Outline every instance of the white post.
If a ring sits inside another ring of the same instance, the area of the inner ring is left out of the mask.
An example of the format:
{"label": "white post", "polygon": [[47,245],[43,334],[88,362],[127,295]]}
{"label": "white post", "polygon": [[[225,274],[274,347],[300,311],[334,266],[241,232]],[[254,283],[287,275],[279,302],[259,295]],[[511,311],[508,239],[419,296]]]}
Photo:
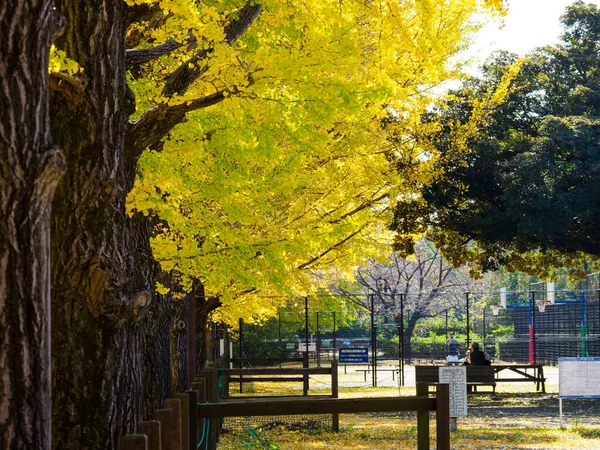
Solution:
{"label": "white post", "polygon": [[501,306],[504,308],[508,307],[507,306],[507,294],[506,289],[507,288],[504,287],[500,288],[500,294]]}
{"label": "white post", "polygon": [[563,426],[563,412],[562,403],[562,399],[563,398],[559,397],[559,407],[560,423],[560,427],[562,430]]}
{"label": "white post", "polygon": [[555,304],[555,283],[553,282],[548,282],[547,285],[547,300],[550,301],[550,304]]}

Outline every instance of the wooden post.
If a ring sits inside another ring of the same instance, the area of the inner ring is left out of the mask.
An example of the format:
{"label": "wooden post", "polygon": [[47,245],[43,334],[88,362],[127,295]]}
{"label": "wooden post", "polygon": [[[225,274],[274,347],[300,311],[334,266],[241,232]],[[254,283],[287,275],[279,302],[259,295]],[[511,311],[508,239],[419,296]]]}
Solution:
{"label": "wooden post", "polygon": [[437,450],[450,450],[450,422],[449,399],[449,384],[438,384],[436,387],[436,428]]}
{"label": "wooden post", "polygon": [[197,377],[193,384],[192,385],[192,390],[197,391],[198,393],[198,402],[200,403],[204,403],[208,400],[206,400],[206,395],[205,382],[204,378]]}
{"label": "wooden post", "polygon": [[161,450],[173,450],[172,441],[172,409],[162,409],[160,410],[154,410],[154,419],[160,423],[161,433],[160,431],[161,439]]}
{"label": "wooden post", "polygon": [[[332,398],[339,398],[338,385],[338,361],[334,358],[331,362],[331,371],[332,393]],[[332,428],[335,433],[339,431],[339,413],[332,413]]]}
{"label": "wooden post", "polygon": [[[430,450],[429,441],[429,411],[425,410],[426,411],[417,411],[417,446],[418,450]],[[428,396],[428,385],[425,383],[416,383],[416,392],[417,396]]]}
{"label": "wooden post", "polygon": [[181,414],[181,442],[182,450],[188,450],[190,445],[190,422],[189,417],[190,411],[189,406],[190,400],[188,394],[182,393],[178,393],[175,397],[180,400]]}
{"label": "wooden post", "polygon": [[[207,391],[209,396],[208,401],[213,404],[218,403],[218,379],[217,368],[214,363],[207,363],[206,367],[207,371],[208,388]],[[209,445],[208,450],[216,450],[218,438],[218,418],[212,418],[209,423],[209,442],[208,440]]]}
{"label": "wooden post", "polygon": [[160,422],[156,421],[145,421],[140,423],[138,428],[138,432],[147,436],[148,444],[148,450],[161,450],[161,426]]}
{"label": "wooden post", "polygon": [[181,424],[182,420],[181,415],[181,407],[179,399],[167,399],[164,403],[164,408],[172,411],[171,435],[172,445],[172,450],[182,450],[182,428]]}
{"label": "wooden post", "polygon": [[[204,377],[197,377],[197,381],[192,384],[192,390],[196,391],[198,396],[198,403],[202,404],[206,403],[206,386]],[[197,438],[198,442],[200,441],[202,436],[205,434],[204,425],[205,422],[204,417],[200,417],[196,411],[197,423]]]}
{"label": "wooden post", "polygon": [[132,435],[124,436],[122,442],[122,446],[123,450],[147,450],[148,448],[147,443],[147,439],[146,435],[142,434]]}
{"label": "wooden post", "polygon": [[198,426],[198,391],[190,390],[185,392],[189,398],[189,450],[196,450],[199,441]]}

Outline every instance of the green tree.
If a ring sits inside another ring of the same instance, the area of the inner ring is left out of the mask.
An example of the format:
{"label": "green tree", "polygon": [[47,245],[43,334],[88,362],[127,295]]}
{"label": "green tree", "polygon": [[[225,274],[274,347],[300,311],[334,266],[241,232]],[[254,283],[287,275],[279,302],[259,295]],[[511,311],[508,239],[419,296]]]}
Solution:
{"label": "green tree", "polygon": [[[489,102],[509,70],[513,70],[517,57],[505,52],[496,53],[482,68],[483,76],[466,81],[460,89],[450,93],[446,102],[425,118],[432,126],[433,132],[420,136],[421,149],[428,152],[427,162],[435,174],[428,183],[414,185],[421,195],[397,204],[392,227],[401,234],[396,243],[399,248],[410,248],[411,232],[427,232],[430,239],[457,265],[469,260],[477,261],[481,269],[488,270],[507,264],[545,275],[552,264],[583,267],[585,254],[600,257],[600,239],[597,231],[600,220],[600,143],[600,74],[599,68],[600,28],[600,10],[594,5],[575,2],[561,18],[564,29],[561,45],[536,49],[523,61],[520,72],[513,79],[504,102],[494,105]],[[483,115],[474,128],[465,126],[483,111]]]}

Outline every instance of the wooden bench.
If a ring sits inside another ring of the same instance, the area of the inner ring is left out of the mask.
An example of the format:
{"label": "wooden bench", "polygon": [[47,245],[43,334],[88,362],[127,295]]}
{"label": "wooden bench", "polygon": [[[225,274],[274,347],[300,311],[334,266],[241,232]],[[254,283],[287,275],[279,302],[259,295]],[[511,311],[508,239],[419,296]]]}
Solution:
{"label": "wooden bench", "polygon": [[[478,393],[477,388],[479,386],[492,386],[492,393],[495,394],[496,385],[494,368],[490,365],[466,365],[467,373],[467,388],[472,387],[474,393]],[[422,382],[431,385],[439,383],[439,365],[417,365],[415,368],[415,373],[416,383]]]}
{"label": "wooden bench", "polygon": [[[533,382],[536,386],[536,390],[545,393],[545,383],[546,379],[543,372],[543,364],[533,364],[496,364],[492,366],[495,374],[495,382]],[[530,373],[531,370],[534,373]]]}

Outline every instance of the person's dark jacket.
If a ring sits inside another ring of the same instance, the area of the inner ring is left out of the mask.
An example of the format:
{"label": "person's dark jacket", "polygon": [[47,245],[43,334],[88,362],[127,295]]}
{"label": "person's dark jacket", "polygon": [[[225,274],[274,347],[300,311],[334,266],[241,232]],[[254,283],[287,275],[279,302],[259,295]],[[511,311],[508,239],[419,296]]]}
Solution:
{"label": "person's dark jacket", "polygon": [[476,365],[488,365],[492,363],[487,359],[485,354],[483,351],[477,350],[472,350],[465,360],[465,364]]}

